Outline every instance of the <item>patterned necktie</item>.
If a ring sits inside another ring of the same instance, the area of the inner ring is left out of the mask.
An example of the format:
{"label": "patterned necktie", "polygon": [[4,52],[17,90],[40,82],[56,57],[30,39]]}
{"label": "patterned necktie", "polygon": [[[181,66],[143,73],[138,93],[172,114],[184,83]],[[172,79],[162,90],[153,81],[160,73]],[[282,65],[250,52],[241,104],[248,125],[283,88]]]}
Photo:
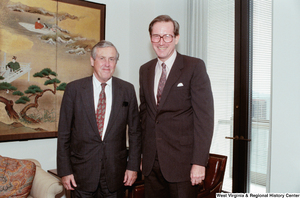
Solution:
{"label": "patterned necktie", "polygon": [[101,85],[102,89],[99,95],[99,99],[97,108],[96,117],[98,129],[100,137],[102,138],[103,131],[104,121],[106,107],[106,103],[105,86],[107,85],[106,83],[102,83]]}
{"label": "patterned necktie", "polygon": [[162,63],[162,73],[159,81],[157,93],[157,106],[158,108],[159,104],[161,97],[166,81],[166,64],[164,63]]}

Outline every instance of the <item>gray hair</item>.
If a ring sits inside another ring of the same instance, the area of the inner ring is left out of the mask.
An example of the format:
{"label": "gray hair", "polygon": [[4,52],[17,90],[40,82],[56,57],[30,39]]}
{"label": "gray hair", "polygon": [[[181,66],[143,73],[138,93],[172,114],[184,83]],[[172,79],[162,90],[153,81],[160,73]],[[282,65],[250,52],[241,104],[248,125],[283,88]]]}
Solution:
{"label": "gray hair", "polygon": [[110,42],[105,40],[101,40],[101,41],[97,43],[97,44],[93,46],[91,53],[92,58],[95,60],[96,58],[96,49],[98,48],[102,48],[111,47],[115,48],[116,52],[117,52],[116,57],[116,61],[120,60],[119,59],[119,54],[115,46]]}

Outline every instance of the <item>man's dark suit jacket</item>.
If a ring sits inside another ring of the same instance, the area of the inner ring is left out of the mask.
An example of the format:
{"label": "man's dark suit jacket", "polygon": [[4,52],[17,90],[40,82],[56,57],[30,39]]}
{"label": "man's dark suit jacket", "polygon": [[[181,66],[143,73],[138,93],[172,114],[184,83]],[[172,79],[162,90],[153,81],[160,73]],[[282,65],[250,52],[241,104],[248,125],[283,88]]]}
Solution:
{"label": "man's dark suit jacket", "polygon": [[[92,77],[89,77],[71,82],[67,86],[63,98],[60,113],[58,132],[57,159],[57,165],[58,175],[62,177],[73,173],[79,190],[90,191],[94,191],[98,186],[102,161],[104,162],[104,167],[109,191],[114,191],[122,187],[126,168],[129,170],[138,171],[140,163],[141,137],[141,132],[139,128],[139,120],[137,100],[133,85],[115,77],[112,77],[112,106],[109,121],[103,141],[101,139],[97,127],[94,103]],[[126,146],[126,131],[128,125],[128,134],[130,147],[128,153]]]}
{"label": "man's dark suit jacket", "polygon": [[192,164],[205,166],[207,164],[209,151],[213,132],[214,118],[213,100],[210,82],[204,63],[201,59],[194,58],[177,53],[177,56],[167,79],[161,98],[159,107],[157,109],[154,93],[154,83],[155,67],[158,59],[154,59],[141,66],[140,71],[140,115],[142,122],[142,134],[143,174],[147,176],[151,171],[155,158],[157,152],[160,167],[163,175],[168,182],[175,182],[190,181],[190,172]]}

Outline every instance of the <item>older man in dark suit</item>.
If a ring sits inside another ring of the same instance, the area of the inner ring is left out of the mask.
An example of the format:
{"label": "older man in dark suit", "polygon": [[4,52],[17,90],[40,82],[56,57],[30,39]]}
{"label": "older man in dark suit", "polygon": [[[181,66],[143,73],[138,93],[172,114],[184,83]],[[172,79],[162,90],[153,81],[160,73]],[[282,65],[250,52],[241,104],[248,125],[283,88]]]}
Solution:
{"label": "older man in dark suit", "polygon": [[[137,101],[133,85],[118,78],[112,76],[114,72],[119,56],[117,50],[113,44],[107,41],[101,41],[93,47],[91,57],[91,65],[94,70],[93,76],[77,80],[68,84],[65,91],[61,107],[58,131],[57,160],[58,175],[62,177],[62,181],[64,186],[67,190],[71,190],[72,197],[97,197],[123,198],[123,185],[128,186],[132,185],[136,179],[140,164],[141,134],[139,123],[139,119]],[[128,130],[129,144],[129,151],[127,151],[126,142],[126,130]]]}
{"label": "older man in dark suit", "polygon": [[152,46],[158,58],[149,61],[140,67],[140,115],[142,122],[142,152],[143,156],[142,163],[143,174],[145,175],[145,192],[146,198],[191,198],[197,196],[197,184],[201,183],[205,176],[205,167],[207,163],[212,136],[214,123],[214,117],[213,100],[210,82],[204,63],[201,59],[186,56],[176,52],[175,47],[179,40],[179,24],[170,17],[166,15],[162,15],[155,18],[149,25],[149,30]]}

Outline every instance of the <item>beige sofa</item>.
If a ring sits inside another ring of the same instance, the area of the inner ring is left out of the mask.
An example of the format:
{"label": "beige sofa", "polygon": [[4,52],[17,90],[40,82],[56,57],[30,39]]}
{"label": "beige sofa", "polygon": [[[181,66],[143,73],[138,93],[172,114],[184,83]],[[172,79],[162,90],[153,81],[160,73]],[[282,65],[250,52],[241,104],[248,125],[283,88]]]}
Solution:
{"label": "beige sofa", "polygon": [[28,159],[36,164],[36,173],[33,182],[32,188],[30,192],[29,198],[53,198],[62,197],[64,194],[64,189],[62,184],[60,180],[57,178],[51,175],[41,168],[41,165],[37,160],[33,159]]}

